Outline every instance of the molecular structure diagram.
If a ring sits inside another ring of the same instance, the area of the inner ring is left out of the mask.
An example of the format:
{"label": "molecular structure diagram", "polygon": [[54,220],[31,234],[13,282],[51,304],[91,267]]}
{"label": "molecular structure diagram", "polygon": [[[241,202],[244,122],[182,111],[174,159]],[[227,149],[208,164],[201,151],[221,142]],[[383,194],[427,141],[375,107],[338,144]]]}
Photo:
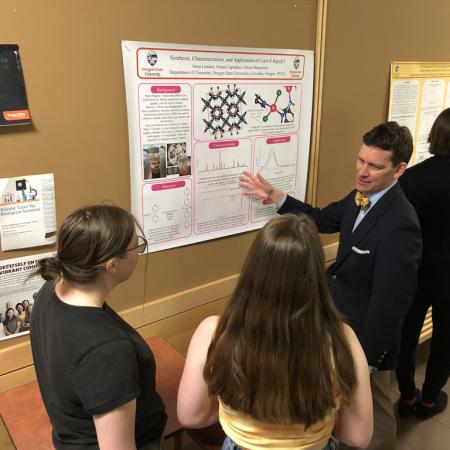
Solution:
{"label": "molecular structure diagram", "polygon": [[260,94],[255,94],[255,103],[260,105],[263,108],[269,108],[269,112],[263,117],[263,121],[267,122],[271,113],[275,113],[276,112],[280,115],[281,123],[288,123],[293,122],[294,118],[294,113],[290,107],[295,105],[292,101],[291,96],[292,86],[284,86],[285,89],[289,97],[288,104],[286,107],[280,110],[277,105],[278,98],[282,95],[282,90],[278,89],[276,92],[276,96],[275,101],[271,104],[261,98]]}
{"label": "molecular structure diagram", "polygon": [[201,98],[204,104],[202,112],[208,110],[208,120],[203,119],[206,126],[204,133],[209,132],[213,135],[215,139],[220,138],[227,132],[231,135],[238,134],[243,124],[247,124],[245,117],[247,112],[241,112],[241,104],[246,104],[244,97],[246,92],[240,93],[240,89],[235,85],[231,88],[229,84],[224,94],[218,86],[215,91],[212,86],[207,94],[207,98]]}

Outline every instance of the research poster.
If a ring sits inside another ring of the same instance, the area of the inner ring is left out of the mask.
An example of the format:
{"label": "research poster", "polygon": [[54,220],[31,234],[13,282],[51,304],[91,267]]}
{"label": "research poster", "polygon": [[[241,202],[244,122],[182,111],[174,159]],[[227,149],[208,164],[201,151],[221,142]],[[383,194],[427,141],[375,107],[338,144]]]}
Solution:
{"label": "research poster", "polygon": [[122,46],[128,114],[132,211],[141,223],[152,252],[261,228],[276,212],[275,206],[243,195],[238,179],[243,171],[259,172],[276,186],[300,199],[305,197],[309,151],[313,89],[313,51],[215,47],[123,41]]}
{"label": "research poster", "polygon": [[410,129],[414,139],[414,152],[410,164],[418,163],[431,156],[428,152],[428,135],[432,125],[436,118],[442,110],[450,107],[450,62],[391,62],[391,69],[389,115],[389,120],[394,120]]}
{"label": "research poster", "polygon": [[0,235],[1,249],[4,251],[52,244],[56,242],[56,221],[55,202],[54,179],[53,174],[23,176],[0,179]]}
{"label": "research poster", "polygon": [[35,296],[45,281],[39,276],[34,276],[29,278],[31,274],[36,267],[39,260],[54,255],[54,253],[47,253],[43,254],[4,260],[0,261],[0,340],[9,339],[29,333],[30,327],[30,323]]}

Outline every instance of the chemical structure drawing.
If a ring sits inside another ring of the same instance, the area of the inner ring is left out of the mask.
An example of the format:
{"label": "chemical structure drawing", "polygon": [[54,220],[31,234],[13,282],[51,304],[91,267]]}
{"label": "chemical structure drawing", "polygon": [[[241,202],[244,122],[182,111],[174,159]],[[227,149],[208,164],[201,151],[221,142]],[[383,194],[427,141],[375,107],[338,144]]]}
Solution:
{"label": "chemical structure drawing", "polygon": [[274,113],[278,113],[280,117],[282,123],[290,123],[294,121],[294,113],[292,110],[291,106],[295,106],[294,102],[292,101],[291,94],[293,86],[284,86],[285,90],[289,97],[287,106],[285,108],[279,109],[277,102],[279,98],[282,94],[282,90],[278,89],[276,92],[276,97],[273,103],[269,104],[266,100],[262,99],[259,94],[255,94],[255,103],[260,105],[262,109],[268,108],[269,112],[263,117],[263,122],[268,122],[270,114]]}
{"label": "chemical structure drawing", "polygon": [[203,102],[203,107],[202,112],[208,111],[208,119],[203,119],[206,126],[204,132],[208,132],[212,134],[215,139],[222,138],[227,132],[231,135],[238,134],[241,129],[243,124],[247,124],[245,119],[246,113],[242,111],[242,105],[246,105],[245,97],[246,91],[242,92],[240,88],[228,85],[224,93],[218,85],[215,90],[211,87],[205,98],[200,98]]}

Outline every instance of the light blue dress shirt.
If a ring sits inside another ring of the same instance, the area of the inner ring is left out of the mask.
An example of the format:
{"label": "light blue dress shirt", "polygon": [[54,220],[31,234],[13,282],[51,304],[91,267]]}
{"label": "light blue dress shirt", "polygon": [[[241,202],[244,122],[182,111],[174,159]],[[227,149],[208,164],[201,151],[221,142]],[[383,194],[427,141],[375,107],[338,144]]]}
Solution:
{"label": "light blue dress shirt", "polygon": [[[352,233],[360,223],[371,208],[381,199],[383,195],[397,183],[397,180],[392,183],[392,184],[385,188],[381,190],[371,194],[367,195],[371,203],[369,207],[365,210],[361,209],[355,221],[352,231]],[[276,205],[278,211],[286,200],[288,194],[284,194],[283,198]]]}
{"label": "light blue dress shirt", "polygon": [[370,205],[369,208],[365,209],[366,210],[361,209],[355,221],[352,231],[352,233],[361,222],[367,214],[373,207],[382,197],[385,193],[393,187],[397,182],[397,180],[395,180],[392,184],[385,188],[379,191],[367,195],[370,201]]}

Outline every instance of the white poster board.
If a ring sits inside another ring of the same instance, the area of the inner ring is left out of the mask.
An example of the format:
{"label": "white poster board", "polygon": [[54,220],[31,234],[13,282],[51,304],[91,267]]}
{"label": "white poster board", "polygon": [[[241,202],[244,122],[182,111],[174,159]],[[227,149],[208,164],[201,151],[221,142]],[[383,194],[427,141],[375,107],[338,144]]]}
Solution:
{"label": "white poster board", "polygon": [[242,195],[237,179],[243,171],[261,172],[272,184],[300,199],[305,198],[309,152],[313,88],[313,51],[215,47],[123,41],[122,45],[127,103],[129,132],[132,213],[139,219],[150,245],[150,251],[157,251],[260,228],[276,213],[274,205],[267,205]]}
{"label": "white poster board", "polygon": [[391,62],[390,96],[389,111],[389,120],[393,120],[409,128],[414,139],[414,152],[410,164],[418,163],[432,156],[428,151],[428,135],[435,120],[443,109],[450,107],[450,62],[398,62]]}
{"label": "white poster board", "polygon": [[48,257],[54,256],[54,252],[5,260],[0,261],[0,340],[10,339],[16,337],[29,333],[30,327],[30,322],[35,296],[45,281],[39,276],[29,277],[37,266],[39,260]]}
{"label": "white poster board", "polygon": [[43,174],[6,178],[0,179],[0,233],[1,247],[3,251],[47,245],[56,243],[56,221],[55,200],[54,179],[53,174]]}

